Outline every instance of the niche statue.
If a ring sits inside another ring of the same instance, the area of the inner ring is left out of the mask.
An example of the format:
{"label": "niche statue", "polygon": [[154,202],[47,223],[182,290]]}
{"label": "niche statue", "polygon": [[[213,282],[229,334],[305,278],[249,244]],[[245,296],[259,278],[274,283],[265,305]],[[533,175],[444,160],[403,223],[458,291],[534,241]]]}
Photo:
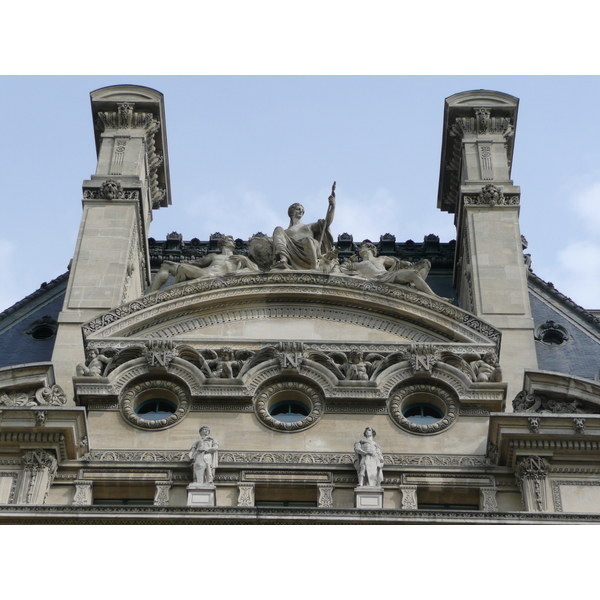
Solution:
{"label": "niche statue", "polygon": [[379,446],[374,440],[376,433],[371,427],[367,427],[364,432],[364,439],[357,441],[354,445],[354,449],[356,456],[354,463],[358,477],[358,485],[361,487],[380,487],[383,480],[383,474],[382,472],[384,463],[382,451]]}
{"label": "niche statue", "polygon": [[194,483],[213,485],[214,477],[215,470],[218,465],[218,444],[216,440],[210,436],[210,429],[206,426],[199,428],[200,439],[192,447],[188,455],[192,463]]}

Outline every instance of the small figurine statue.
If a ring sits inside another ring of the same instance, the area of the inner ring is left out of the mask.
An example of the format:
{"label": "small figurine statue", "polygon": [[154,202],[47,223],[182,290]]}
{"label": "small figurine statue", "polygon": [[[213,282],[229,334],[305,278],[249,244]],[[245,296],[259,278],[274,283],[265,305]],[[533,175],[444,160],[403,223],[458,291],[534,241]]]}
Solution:
{"label": "small figurine statue", "polygon": [[111,360],[94,348],[90,348],[87,353],[87,359],[86,364],[81,363],[76,366],[76,372],[77,376],[100,377],[107,363]]}
{"label": "small figurine statue", "polygon": [[358,477],[358,485],[362,487],[380,487],[383,480],[383,474],[382,472],[384,463],[382,451],[379,446],[374,440],[376,433],[371,427],[367,427],[364,432],[365,439],[361,439],[354,444],[354,449],[356,456],[354,463]]}
{"label": "small figurine statue", "polygon": [[216,440],[210,436],[210,430],[208,426],[203,426],[199,429],[200,439],[192,447],[188,455],[193,464],[193,478],[195,483],[213,485],[215,470],[218,465],[218,444]]}

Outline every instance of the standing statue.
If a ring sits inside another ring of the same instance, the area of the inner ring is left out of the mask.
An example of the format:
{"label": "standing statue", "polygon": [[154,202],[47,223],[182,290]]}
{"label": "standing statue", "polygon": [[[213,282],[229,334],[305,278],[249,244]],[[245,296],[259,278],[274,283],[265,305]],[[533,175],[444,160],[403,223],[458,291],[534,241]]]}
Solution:
{"label": "standing statue", "polygon": [[371,427],[367,427],[364,432],[365,439],[361,439],[354,444],[354,449],[356,456],[354,463],[358,477],[358,485],[362,487],[380,487],[383,480],[383,474],[382,472],[384,463],[382,451],[379,446],[374,440],[376,433]]}
{"label": "standing statue", "polygon": [[194,443],[188,455],[193,464],[193,475],[194,483],[205,484],[213,484],[214,480],[215,469],[218,465],[218,444],[216,440],[210,436],[210,429],[206,426],[202,426],[199,430],[200,440]]}
{"label": "standing statue", "polygon": [[389,256],[381,257],[377,256],[377,250],[374,244],[365,241],[358,247],[358,254],[363,261],[359,262],[353,257],[342,265],[343,272],[350,275],[356,275],[379,281],[395,284],[413,284],[420,291],[442,300],[450,300],[436,295],[425,281],[431,267],[430,261],[424,258],[416,263],[405,261]]}
{"label": "standing statue", "polygon": [[174,284],[189,280],[207,277],[215,277],[227,275],[231,273],[250,272],[256,272],[260,270],[255,263],[243,255],[234,255],[235,242],[232,236],[223,236],[217,241],[221,254],[210,253],[198,261],[179,263],[168,261],[163,262],[150,287],[149,292],[155,292],[166,283],[171,274],[174,278]]}
{"label": "standing statue", "polygon": [[325,256],[331,262],[334,252],[334,242],[329,228],[333,221],[335,210],[335,181],[328,199],[329,203],[325,219],[321,219],[316,222],[308,224],[303,224],[304,208],[300,203],[292,204],[287,211],[291,221],[288,228],[276,227],[271,238],[265,237],[256,237],[251,240],[249,246],[249,254],[259,265],[265,269],[315,270],[320,269],[322,260]]}

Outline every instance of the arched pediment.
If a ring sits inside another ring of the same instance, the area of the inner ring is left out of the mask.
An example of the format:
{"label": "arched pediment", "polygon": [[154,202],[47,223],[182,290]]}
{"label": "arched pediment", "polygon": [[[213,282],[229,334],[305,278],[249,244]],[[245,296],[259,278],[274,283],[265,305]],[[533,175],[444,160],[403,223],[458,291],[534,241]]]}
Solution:
{"label": "arched pediment", "polygon": [[499,346],[500,332],[487,323],[453,305],[404,286],[373,282],[346,276],[297,272],[282,272],[195,280],[158,291],[116,308],[84,324],[83,331],[87,340],[105,340],[109,338],[172,339],[187,341],[213,339],[255,341],[263,340],[350,341],[401,343],[470,343]]}

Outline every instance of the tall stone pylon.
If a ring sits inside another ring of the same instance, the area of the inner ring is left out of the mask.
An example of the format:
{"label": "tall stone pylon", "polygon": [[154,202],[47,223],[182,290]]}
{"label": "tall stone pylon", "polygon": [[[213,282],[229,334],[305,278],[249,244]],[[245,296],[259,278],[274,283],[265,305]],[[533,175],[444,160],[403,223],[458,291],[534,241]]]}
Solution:
{"label": "tall stone pylon", "polygon": [[533,325],[527,283],[528,269],[524,262],[523,245],[519,224],[520,190],[510,178],[519,99],[497,91],[476,90],[456,94],[446,99],[445,107],[438,208],[455,214],[457,241],[454,270],[454,281],[461,307],[494,325],[502,332],[500,361],[508,383],[506,411],[512,411],[511,400],[522,389],[524,369],[537,369],[537,359],[534,344]]}
{"label": "tall stone pylon", "polygon": [[57,381],[72,399],[73,364],[85,362],[81,324],[106,311],[140,296],[149,284],[150,270],[147,238],[153,210],[171,204],[163,94],[143,86],[119,85],[99,89],[91,93],[91,101],[98,161],[96,173],[83,183],[83,213],[74,255],[71,263],[69,281],[62,311],[59,316],[59,328],[52,358]]}

